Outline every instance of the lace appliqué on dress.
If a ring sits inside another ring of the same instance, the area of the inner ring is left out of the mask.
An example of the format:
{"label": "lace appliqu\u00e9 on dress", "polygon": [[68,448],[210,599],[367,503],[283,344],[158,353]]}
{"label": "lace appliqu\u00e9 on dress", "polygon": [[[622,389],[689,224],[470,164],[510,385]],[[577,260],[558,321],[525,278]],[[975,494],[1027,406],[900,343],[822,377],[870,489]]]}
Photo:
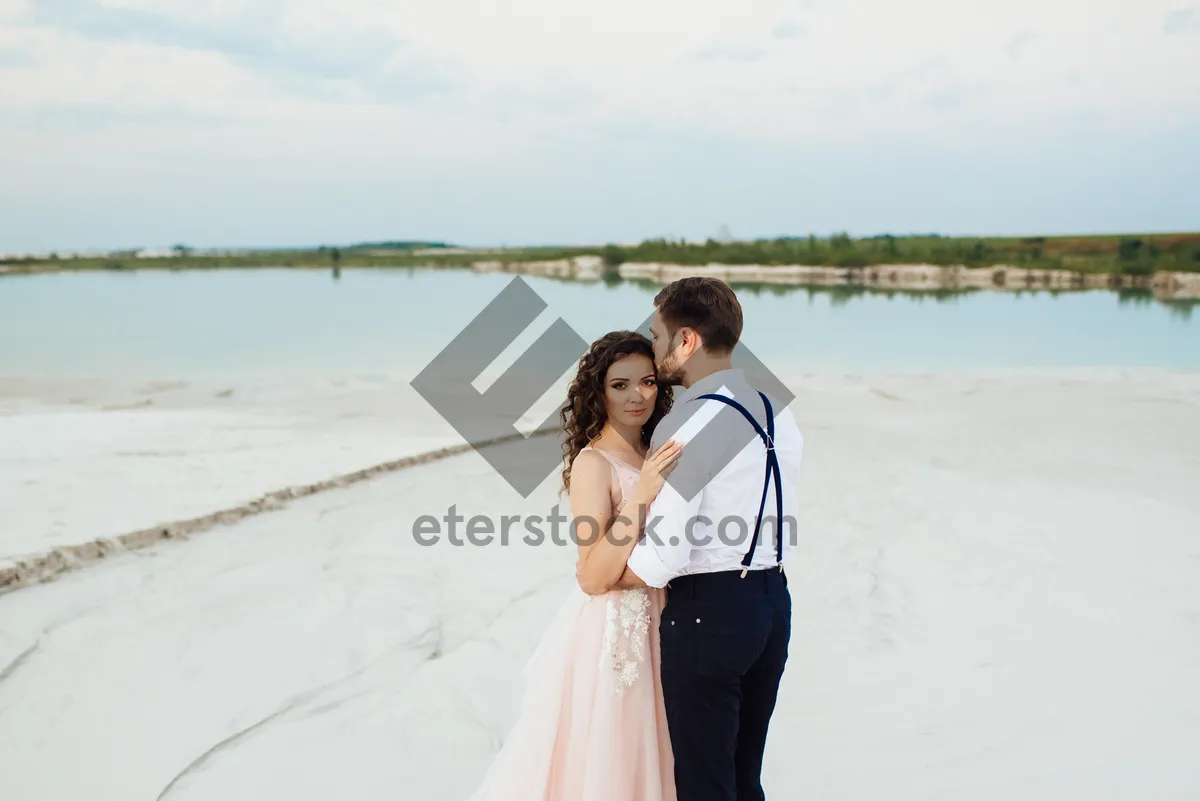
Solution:
{"label": "lace appliqu\u00e9 on dress", "polygon": [[[600,670],[611,669],[614,673],[616,693],[620,694],[639,678],[639,663],[645,660],[648,647],[648,633],[651,620],[649,596],[644,589],[622,590],[619,602],[615,599],[608,599],[606,606],[606,621],[604,637],[605,646],[601,653]],[[628,647],[622,649],[621,634]]]}

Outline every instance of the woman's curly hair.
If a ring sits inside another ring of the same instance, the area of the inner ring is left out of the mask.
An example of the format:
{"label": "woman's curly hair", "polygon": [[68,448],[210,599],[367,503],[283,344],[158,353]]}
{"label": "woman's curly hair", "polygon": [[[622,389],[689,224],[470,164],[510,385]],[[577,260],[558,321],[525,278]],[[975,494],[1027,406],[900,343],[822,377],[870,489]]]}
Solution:
{"label": "woman's curly hair", "polygon": [[[632,331],[615,331],[598,338],[580,359],[577,374],[570,384],[566,402],[560,412],[565,437],[562,447],[565,463],[562,471],[563,491],[569,490],[572,464],[579,452],[599,435],[607,419],[605,400],[605,377],[612,364],[625,356],[639,354],[647,356],[653,364],[654,356],[651,341],[644,336]],[[660,383],[653,412],[642,428],[642,443],[648,447],[653,429],[671,408],[672,396],[670,389]]]}

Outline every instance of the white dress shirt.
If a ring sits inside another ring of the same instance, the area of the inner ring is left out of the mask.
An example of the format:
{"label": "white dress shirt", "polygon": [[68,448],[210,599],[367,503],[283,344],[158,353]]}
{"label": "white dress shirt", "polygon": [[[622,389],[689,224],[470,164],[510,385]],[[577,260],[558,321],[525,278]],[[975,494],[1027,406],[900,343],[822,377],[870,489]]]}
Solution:
{"label": "white dress shirt", "polygon": [[[744,555],[749,550],[766,480],[766,446],[742,414],[724,403],[710,399],[694,400],[701,394],[720,394],[739,401],[766,431],[766,415],[761,399],[740,369],[718,370],[677,394],[671,412],[658,424],[651,440],[651,453],[671,438],[684,444],[679,462],[649,510],[646,535],[634,548],[627,567],[649,586],[662,588],[676,576],[741,569]],[[782,532],[784,554],[796,537],[796,486],[803,450],[803,437],[790,410],[768,395],[775,415],[775,447],[782,477],[783,525],[777,525],[775,482],[771,480],[763,513],[764,519],[750,569],[754,570],[777,566],[776,537]]]}

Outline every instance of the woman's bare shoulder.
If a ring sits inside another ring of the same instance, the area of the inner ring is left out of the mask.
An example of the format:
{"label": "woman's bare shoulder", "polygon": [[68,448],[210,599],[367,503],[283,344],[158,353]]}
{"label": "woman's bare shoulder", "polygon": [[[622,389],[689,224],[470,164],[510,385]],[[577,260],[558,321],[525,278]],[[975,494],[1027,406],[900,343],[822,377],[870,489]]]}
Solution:
{"label": "woman's bare shoulder", "polygon": [[610,471],[608,460],[600,453],[590,447],[582,450],[577,454],[572,463],[571,473],[572,477],[590,478],[594,481],[599,476],[607,477]]}

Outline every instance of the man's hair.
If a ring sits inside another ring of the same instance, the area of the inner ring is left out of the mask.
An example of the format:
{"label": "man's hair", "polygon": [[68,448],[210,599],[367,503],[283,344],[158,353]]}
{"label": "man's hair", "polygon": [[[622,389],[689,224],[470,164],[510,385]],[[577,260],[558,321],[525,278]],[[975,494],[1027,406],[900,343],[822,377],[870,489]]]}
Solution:
{"label": "man's hair", "polygon": [[709,277],[687,277],[668,284],[655,296],[654,303],[667,327],[668,336],[672,338],[681,327],[690,327],[701,336],[705,349],[716,354],[730,353],[738,343],[743,325],[741,306],[731,287],[723,281]]}

